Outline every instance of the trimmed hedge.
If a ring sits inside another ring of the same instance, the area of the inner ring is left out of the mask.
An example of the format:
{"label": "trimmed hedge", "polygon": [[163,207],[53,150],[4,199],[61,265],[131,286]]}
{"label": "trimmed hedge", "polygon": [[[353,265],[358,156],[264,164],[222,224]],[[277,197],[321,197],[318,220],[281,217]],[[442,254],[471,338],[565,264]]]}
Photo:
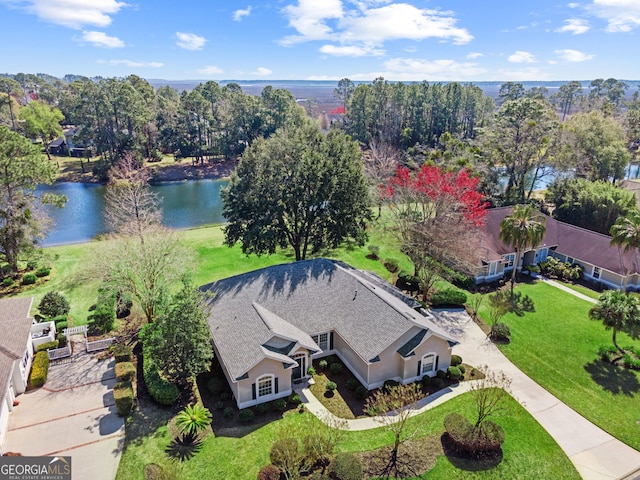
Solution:
{"label": "trimmed hedge", "polygon": [[458,413],[451,413],[445,417],[444,424],[447,433],[452,446],[455,451],[463,455],[478,458],[488,455],[499,455],[501,451],[501,446],[505,438],[504,431],[500,426],[489,420],[485,420],[479,427],[474,429],[472,425],[467,418]]}
{"label": "trimmed hedge", "polygon": [[460,370],[457,366],[450,366],[447,371],[448,377],[454,380],[458,380],[462,376],[462,372]]}
{"label": "trimmed hedge", "polygon": [[[132,410],[134,403],[134,394],[132,385],[130,381],[120,381],[113,386],[113,393],[118,415],[123,417],[128,415]],[[116,365],[116,370],[119,365],[123,365],[122,363]]]}
{"label": "trimmed hedge", "polygon": [[433,306],[446,305],[454,305],[461,306],[465,304],[467,300],[467,294],[457,289],[445,289],[435,293],[431,296],[430,301]]}
{"label": "trimmed hedge", "polygon": [[363,386],[361,385],[356,388],[355,393],[356,398],[360,400],[364,400],[368,395],[368,390]]}
{"label": "trimmed hedge", "polygon": [[450,364],[452,366],[459,366],[462,362],[462,357],[458,355],[451,355],[451,359]]}
{"label": "trimmed hedge", "polygon": [[337,363],[332,363],[329,368],[331,373],[335,375],[338,375],[342,373],[343,369],[343,365],[340,363],[335,362]]}
{"label": "trimmed hedge", "polygon": [[116,363],[128,362],[132,362],[132,350],[130,346],[123,344],[115,344],[111,346],[111,352],[113,353],[114,357]]}
{"label": "trimmed hedge", "polygon": [[31,373],[30,380],[31,385],[35,387],[40,387],[44,385],[46,381],[48,373],[49,363],[49,357],[47,351],[40,351],[36,353],[33,361]]}
{"label": "trimmed hedge", "polygon": [[239,413],[238,417],[241,422],[248,422],[252,420],[254,416],[254,412],[250,409],[243,409],[239,411]]}
{"label": "trimmed hedge", "polygon": [[49,275],[50,275],[50,273],[51,269],[47,267],[41,267],[36,270],[35,275],[38,277],[45,277]]}
{"label": "trimmed hedge", "polygon": [[36,274],[28,273],[22,277],[21,283],[24,285],[28,285],[35,284],[37,280]]}
{"label": "trimmed hedge", "polygon": [[136,375],[136,369],[132,362],[119,362],[115,364],[115,372],[117,381],[120,382],[133,381]]}
{"label": "trimmed hedge", "polygon": [[41,344],[36,347],[36,353],[38,352],[45,351],[50,349],[54,349],[58,348],[59,342],[58,340],[53,340],[55,341],[48,342]]}
{"label": "trimmed hedge", "polygon": [[143,373],[144,379],[148,392],[157,403],[164,405],[173,405],[177,400],[179,396],[179,391],[177,386],[163,378],[160,374],[158,370],[152,362],[145,358],[143,362]]}

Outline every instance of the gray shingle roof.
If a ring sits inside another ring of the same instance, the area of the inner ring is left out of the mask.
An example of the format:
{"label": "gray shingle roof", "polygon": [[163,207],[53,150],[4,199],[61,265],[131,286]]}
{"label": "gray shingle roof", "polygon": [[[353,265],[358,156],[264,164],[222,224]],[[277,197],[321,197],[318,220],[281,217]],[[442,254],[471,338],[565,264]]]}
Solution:
{"label": "gray shingle roof", "polygon": [[[368,361],[375,358],[401,336],[417,325],[431,330],[434,334],[453,341],[431,321],[412,309],[413,301],[380,279],[355,269],[343,263],[325,259],[315,259],[269,267],[222,280],[203,286],[202,290],[215,292],[215,296],[210,301],[211,307],[209,321],[213,339],[222,361],[232,378],[239,378],[266,356],[264,346],[278,332],[284,337],[292,338],[295,331],[302,332],[305,336],[335,330],[363,360]],[[254,306],[254,302],[269,313],[267,323]]]}
{"label": "gray shingle roof", "polygon": [[6,390],[12,371],[15,360],[21,359],[24,354],[26,343],[30,335],[32,320],[29,316],[30,309],[33,301],[32,297],[14,298],[0,299],[0,403],[3,401],[6,394]]}

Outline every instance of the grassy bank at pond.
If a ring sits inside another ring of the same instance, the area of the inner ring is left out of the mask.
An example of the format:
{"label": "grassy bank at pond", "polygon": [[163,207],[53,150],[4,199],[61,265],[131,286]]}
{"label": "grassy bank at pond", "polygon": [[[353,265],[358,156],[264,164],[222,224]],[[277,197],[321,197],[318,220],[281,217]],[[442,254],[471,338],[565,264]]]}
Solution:
{"label": "grassy bank at pond", "polygon": [[[590,320],[587,312],[594,305],[541,282],[530,284],[521,284],[515,289],[533,300],[536,312],[528,312],[520,317],[512,313],[506,315],[503,319],[509,326],[512,332],[511,343],[499,346],[503,353],[532,379],[586,418],[633,448],[640,450],[640,372],[614,366],[601,361],[596,353],[599,345],[612,345],[611,331],[606,331],[601,322]],[[625,334],[618,334],[619,345],[634,345],[640,348],[640,342],[635,342]],[[487,321],[489,306],[486,298],[479,313]]]}
{"label": "grassy bank at pond", "polygon": [[[580,479],[577,471],[552,438],[540,426],[515,400],[508,399],[506,415],[495,419],[505,430],[506,438],[503,448],[504,456],[502,462],[497,466],[488,470],[475,471],[477,464],[455,460],[451,461],[439,451],[436,463],[432,470],[420,478],[439,479],[462,478],[515,478],[528,479],[547,478]],[[177,477],[182,480],[199,480],[205,478],[218,478],[228,480],[250,480],[255,478],[260,467],[268,463],[270,447],[282,429],[305,421],[308,429],[318,421],[315,417],[302,419],[311,413],[298,414],[294,412],[257,429],[252,429],[250,425],[238,427],[233,436],[210,436],[203,443],[200,450],[192,459],[176,465]],[[150,422],[136,411],[128,421],[127,438],[116,480],[142,480],[145,465],[151,463],[165,465],[169,463],[165,450],[171,441],[167,426],[162,426],[139,437],[130,437],[135,422]],[[475,409],[473,399],[468,393],[411,419],[407,432],[419,429],[419,437],[434,436],[434,445],[440,446],[439,440],[443,430],[443,419],[450,412],[460,412],[472,419]],[[346,433],[338,450],[354,452],[372,450],[392,443],[393,435],[382,427],[371,430]]]}
{"label": "grassy bank at pond", "polygon": [[[108,240],[79,244],[51,247],[44,249],[52,259],[53,270],[49,280],[42,284],[24,288],[19,296],[35,296],[34,309],[47,291],[56,290],[63,292],[72,304],[70,313],[75,325],[86,324],[89,306],[95,302],[100,283],[94,274],[89,273],[93,263]],[[276,264],[291,262],[295,259],[292,251],[288,249],[280,250],[275,254],[258,257],[254,255],[248,257],[242,253],[240,245],[230,248],[223,244],[224,240],[223,226],[216,225],[207,227],[185,230],[178,233],[185,245],[193,249],[197,256],[192,274],[194,283],[200,285],[220,279]],[[323,256],[341,260],[357,268],[373,271],[390,281],[393,275],[386,269],[381,261],[366,257],[369,253],[367,247],[346,246],[337,249],[318,252],[315,257]],[[401,268],[411,270],[411,265],[407,257],[400,253],[395,238],[374,222],[370,228],[368,245],[374,244],[380,247],[380,258],[393,258],[399,261]]]}

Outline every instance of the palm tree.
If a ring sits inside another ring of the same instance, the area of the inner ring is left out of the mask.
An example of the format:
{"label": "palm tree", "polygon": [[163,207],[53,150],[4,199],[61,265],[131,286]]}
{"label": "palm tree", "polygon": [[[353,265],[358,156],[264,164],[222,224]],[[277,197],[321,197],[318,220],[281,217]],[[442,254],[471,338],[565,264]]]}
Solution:
{"label": "palm tree", "polygon": [[[619,217],[609,231],[612,237],[610,244],[620,246],[625,253],[631,250],[634,251],[636,258],[636,265],[638,264],[637,257],[637,253],[640,246],[640,211],[635,211],[624,217]],[[623,291],[626,291],[627,278],[629,273],[625,267],[625,276],[624,280]]]}
{"label": "palm tree", "polygon": [[529,248],[537,246],[542,240],[546,231],[545,218],[530,205],[516,205],[511,214],[505,217],[500,224],[500,231],[499,238],[506,243],[510,244],[515,250],[515,255],[514,266],[511,276],[511,294],[513,297],[513,293],[517,270],[522,252]]}
{"label": "palm tree", "polygon": [[616,336],[618,332],[624,329],[633,330],[640,325],[640,301],[637,295],[633,294],[625,294],[624,292],[616,290],[608,290],[600,295],[598,304],[589,310],[589,317],[594,320],[601,320],[606,330],[612,329],[613,333],[612,340],[615,347],[622,353],[624,353],[623,349],[619,347],[616,340]]}
{"label": "palm tree", "polygon": [[176,425],[184,435],[190,439],[194,439],[200,431],[206,429],[211,424],[212,416],[208,409],[199,404],[187,405],[183,410],[176,415],[175,420]]}

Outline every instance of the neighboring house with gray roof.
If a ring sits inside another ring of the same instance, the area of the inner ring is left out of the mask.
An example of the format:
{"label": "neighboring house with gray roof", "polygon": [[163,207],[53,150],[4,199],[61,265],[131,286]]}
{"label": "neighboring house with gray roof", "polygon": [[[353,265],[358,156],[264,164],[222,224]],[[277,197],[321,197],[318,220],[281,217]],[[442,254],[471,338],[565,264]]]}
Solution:
{"label": "neighboring house with gray roof", "polygon": [[15,397],[25,391],[33,355],[33,348],[31,338],[31,328],[33,320],[29,316],[33,298],[14,298],[0,299],[0,454],[3,450],[3,442],[8,422],[9,412],[13,410],[13,404]]}
{"label": "neighboring house with gray roof", "polygon": [[200,289],[215,294],[209,301],[211,308],[208,320],[212,335],[214,350],[240,409],[291,395],[292,382],[305,379],[312,360],[332,354],[336,354],[367,389],[375,389],[388,380],[409,383],[426,375],[433,376],[438,369],[445,369],[450,365],[451,349],[457,342],[434,323],[434,318],[415,301],[374,274],[355,269],[341,262],[325,259],[314,259],[260,269],[205,285]]}
{"label": "neighboring house with gray roof", "polygon": [[[619,247],[610,245],[612,237],[559,221],[551,217],[540,214],[545,218],[546,232],[540,244],[524,253],[517,268],[521,269],[523,265],[535,264],[544,261],[549,255],[562,261],[581,265],[584,270],[584,278],[611,288],[621,288],[626,284],[629,289],[640,289],[640,271],[637,254],[633,250],[625,252]],[[513,207],[503,207],[487,210],[484,227],[478,239],[478,246],[474,251],[477,256],[475,260],[477,267],[476,282],[479,283],[497,280],[513,269],[515,254],[513,247],[502,242],[499,237],[501,221],[512,212]]]}

